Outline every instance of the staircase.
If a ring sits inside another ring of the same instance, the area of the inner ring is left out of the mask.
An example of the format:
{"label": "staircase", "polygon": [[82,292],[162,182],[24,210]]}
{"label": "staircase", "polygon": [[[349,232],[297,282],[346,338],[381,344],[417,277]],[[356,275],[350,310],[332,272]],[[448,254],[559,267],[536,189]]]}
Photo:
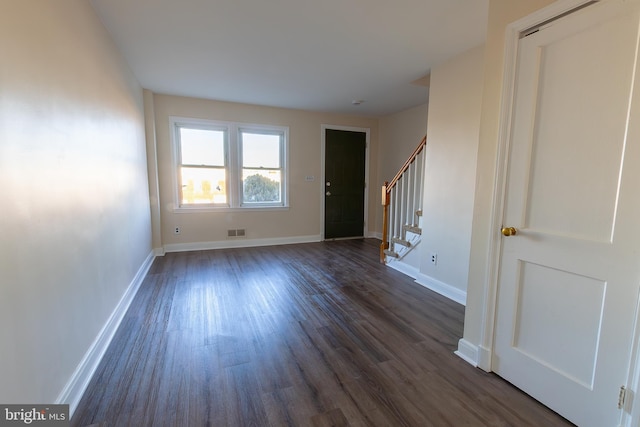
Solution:
{"label": "staircase", "polygon": [[402,167],[390,182],[385,182],[382,189],[383,223],[382,242],[380,248],[380,263],[386,263],[395,260],[400,260],[410,252],[421,240],[422,205],[425,157],[426,135]]}

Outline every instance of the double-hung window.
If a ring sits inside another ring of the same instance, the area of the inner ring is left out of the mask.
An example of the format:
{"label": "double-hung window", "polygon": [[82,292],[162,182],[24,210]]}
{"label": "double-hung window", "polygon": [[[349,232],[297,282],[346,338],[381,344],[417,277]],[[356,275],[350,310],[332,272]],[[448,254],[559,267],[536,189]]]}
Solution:
{"label": "double-hung window", "polygon": [[283,196],[283,185],[284,133],[280,131],[262,130],[258,128],[240,128],[238,134],[241,155],[242,183],[241,202],[242,206],[251,206],[264,205],[282,206]]}
{"label": "double-hung window", "polygon": [[287,172],[286,165],[288,128],[264,125],[251,125],[171,117],[172,140],[175,163],[175,188],[176,206],[178,210],[208,210],[255,208],[275,208],[287,206]]}
{"label": "double-hung window", "polygon": [[228,204],[227,189],[227,150],[228,130],[223,127],[198,126],[176,123],[175,128],[175,137],[177,141],[178,167],[179,171],[178,175],[179,201],[180,206],[195,206],[199,205],[212,206],[224,206]]}

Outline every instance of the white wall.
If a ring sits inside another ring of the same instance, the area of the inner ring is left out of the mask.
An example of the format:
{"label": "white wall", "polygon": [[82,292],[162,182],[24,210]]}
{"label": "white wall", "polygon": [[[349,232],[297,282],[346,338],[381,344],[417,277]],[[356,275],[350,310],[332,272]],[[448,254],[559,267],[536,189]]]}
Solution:
{"label": "white wall", "polygon": [[379,130],[380,128],[379,171],[380,186],[386,181],[390,181],[412,153],[424,137],[427,131],[427,124],[428,102],[403,111],[380,118]]}
{"label": "white wall", "polygon": [[87,0],[60,0],[50,1],[21,0],[3,2],[0,19],[0,403],[54,403],[139,270],[150,258],[151,234],[145,149],[142,90],[118,54]]}
{"label": "white wall", "polygon": [[[321,158],[321,125],[347,126],[370,129],[370,165],[368,183],[377,182],[378,119],[374,118],[321,113],[158,94],[154,94],[154,102],[161,217],[161,242],[164,248],[171,251],[198,248],[224,247],[233,245],[262,244],[278,242],[317,241],[321,235],[321,204],[325,189],[322,181]],[[169,120],[169,116],[281,126],[289,127],[289,208],[285,210],[261,211],[256,210],[212,212],[175,212],[175,196]],[[380,190],[369,184],[369,208],[366,229],[373,231],[378,207]],[[246,229],[246,239],[234,240],[227,239],[227,229]],[[182,234],[176,236],[173,231],[179,225]],[[305,176],[314,176],[315,180],[311,182],[306,180]]]}
{"label": "white wall", "polygon": [[[432,69],[428,119],[422,241],[419,248],[421,254],[419,282],[441,288],[450,288],[459,301],[467,291],[471,231],[475,186],[475,176],[483,85],[483,64],[484,46],[478,46]],[[437,253],[437,265],[431,264],[431,253]]]}
{"label": "white wall", "polygon": [[427,118],[428,104],[426,103],[391,115],[380,118],[379,127],[380,135],[378,173],[378,181],[376,185],[379,194],[376,195],[376,210],[378,214],[376,218],[376,231],[381,238],[382,226],[381,187],[385,181],[391,181],[395,175],[419,144],[427,131]]}

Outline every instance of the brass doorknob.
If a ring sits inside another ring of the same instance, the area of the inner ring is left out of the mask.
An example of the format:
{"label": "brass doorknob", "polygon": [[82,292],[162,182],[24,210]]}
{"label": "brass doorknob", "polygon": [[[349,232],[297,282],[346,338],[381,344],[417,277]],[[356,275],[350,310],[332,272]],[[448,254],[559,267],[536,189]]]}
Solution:
{"label": "brass doorknob", "polygon": [[517,229],[513,227],[506,227],[501,229],[501,231],[503,235],[507,237],[516,235],[517,233]]}

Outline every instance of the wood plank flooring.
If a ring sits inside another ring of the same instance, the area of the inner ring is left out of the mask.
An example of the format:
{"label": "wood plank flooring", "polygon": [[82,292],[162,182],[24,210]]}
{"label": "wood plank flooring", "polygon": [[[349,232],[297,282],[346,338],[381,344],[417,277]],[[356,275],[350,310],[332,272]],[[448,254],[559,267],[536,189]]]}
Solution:
{"label": "wood plank flooring", "polygon": [[463,330],[464,308],[414,283],[412,279],[378,263],[378,241],[369,239],[257,248],[171,253],[156,259],[73,416],[72,426],[386,426],[568,426],[573,425],[499,378],[472,367],[453,354]]}

